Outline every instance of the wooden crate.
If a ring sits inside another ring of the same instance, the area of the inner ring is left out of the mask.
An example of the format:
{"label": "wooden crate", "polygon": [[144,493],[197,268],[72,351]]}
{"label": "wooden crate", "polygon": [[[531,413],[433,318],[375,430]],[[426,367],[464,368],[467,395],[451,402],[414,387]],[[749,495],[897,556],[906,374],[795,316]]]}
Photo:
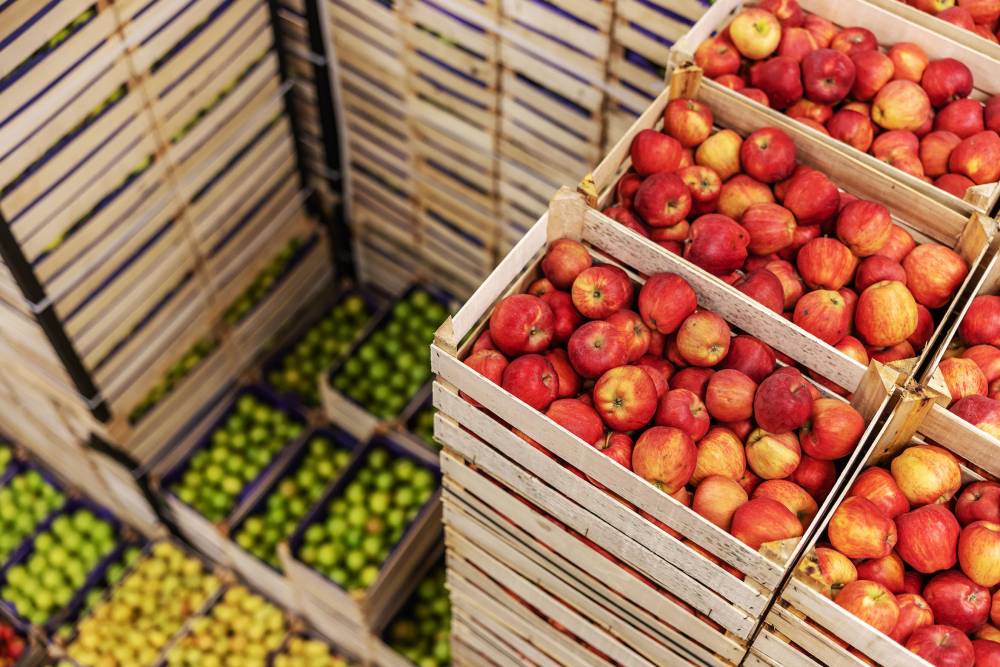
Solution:
{"label": "wooden crate", "polygon": [[[758,113],[758,105],[740,96],[730,96],[712,81],[702,78],[697,67],[684,67],[673,71],[670,84],[623,137],[602,162],[580,185],[580,191],[587,195],[589,204],[601,210],[613,203],[618,176],[629,167],[629,150],[634,136],[644,129],[661,127],[663,112],[670,99],[689,96],[704,103],[712,110],[716,126],[734,130],[742,136],[764,127],[776,126],[786,132],[795,144],[799,162],[823,172],[840,188],[859,197],[879,202],[888,208],[895,222],[910,232],[918,243],[933,241],[954,249],[972,268],[996,250],[989,245],[997,223],[978,213],[967,215],[949,208],[903,186],[884,170],[869,169],[851,154],[833,149],[790,119],[780,115]],[[811,368],[850,392],[864,373],[863,367],[832,346],[817,339],[775,313],[761,311],[761,317],[769,320],[768,327],[777,326],[804,338],[799,342],[787,337],[772,346],[793,356],[805,353],[811,360]],[[971,269],[962,286],[958,288],[940,324],[949,322],[973,278]],[[736,307],[733,301],[740,292],[717,279],[713,279],[718,288],[728,295],[719,306],[720,315]],[[592,209],[587,215],[611,224],[610,218]],[[701,275],[708,275],[685,260],[681,262],[685,272],[695,270]],[[934,350],[933,340],[922,351],[925,357]]]}
{"label": "wooden crate", "polygon": [[[889,401],[870,388],[897,381],[896,374],[875,363],[869,370],[854,361],[831,357],[822,350],[811,350],[814,339],[739,292],[731,295],[722,282],[584,206],[582,196],[564,191],[554,200],[549,215],[543,217],[460,311],[443,325],[431,352],[432,365],[439,379],[435,384],[434,404],[439,410],[438,427],[447,414],[484,443],[462,454],[493,475],[503,476],[504,485],[589,538],[722,626],[745,647],[784,576],[805,544],[791,540],[761,554],[720,530],[540,414],[460,362],[485,324],[494,302],[503,295],[523,290],[538,274],[538,267],[546,240],[566,234],[583,239],[597,258],[622,263],[637,274],[678,273],[693,286],[701,306],[715,311],[734,325],[854,392],[855,406],[871,423],[862,441],[869,437]],[[557,457],[622,498],[681,533],[748,577],[746,583],[677,541],[608,494],[586,484],[559,463],[525,444],[509,427],[519,429]],[[437,431],[436,438],[454,449],[459,430]],[[478,410],[459,397],[460,390],[485,407]],[[863,448],[859,446],[844,467],[850,471]],[[543,492],[541,480],[555,488]],[[595,538],[598,527],[605,533]]]}
{"label": "wooden crate", "polygon": [[[489,550],[524,575],[543,583],[545,589],[576,610],[641,650],[646,658],[665,664],[694,658],[709,665],[717,658],[736,664],[745,652],[742,644],[685,611],[643,577],[588,546],[581,533],[574,532],[554,518],[509,492],[449,446],[442,457],[445,480],[445,520],[449,536],[457,535]],[[473,436],[464,433],[459,439],[475,447]],[[453,429],[447,417],[443,417],[442,429]]]}
{"label": "wooden crate", "polygon": [[[810,585],[808,579],[796,573],[785,585],[769,613],[766,624],[753,644],[757,652],[776,664],[801,665],[839,664],[863,667],[873,660],[878,664],[891,665],[903,664],[927,667],[931,664],[912,653],[897,642],[846,611]],[[920,424],[935,409],[934,391],[919,384],[908,387],[894,387],[888,395],[893,407],[888,419],[876,438],[867,447],[860,465],[841,489],[832,507],[838,506],[846,497],[847,491],[864,469],[874,465],[885,465],[908,446],[922,441],[912,439]],[[821,528],[809,539],[809,550],[803,556],[803,560],[809,558],[811,551],[825,535],[828,516],[823,519]],[[936,443],[963,457],[962,439],[953,437]],[[962,485],[984,479],[982,475],[962,465]]]}
{"label": "wooden crate", "polygon": [[384,447],[394,455],[409,458],[419,465],[437,471],[437,464],[424,456],[417,457],[394,442],[386,439],[374,439],[357,451],[349,465],[327,489],[299,526],[292,537],[278,546],[283,570],[291,581],[307,616],[311,607],[322,617],[329,618],[333,625],[323,629],[335,638],[350,633],[363,637],[384,627],[417,582],[414,574],[426,560],[434,545],[440,543],[441,489],[437,489],[405,530],[401,539],[391,550],[382,564],[376,581],[364,591],[348,592],[320,573],[299,560],[298,553],[304,531],[308,526],[326,515],[330,501],[339,496],[375,447]]}
{"label": "wooden crate", "polygon": [[[890,45],[904,41],[918,44],[931,60],[952,57],[966,64],[972,72],[976,87],[973,97],[983,98],[1000,92],[1000,77],[995,58],[946,37],[922,25],[901,20],[899,16],[865,0],[849,0],[845,2],[830,2],[826,0],[805,0],[799,3],[804,11],[822,16],[837,25],[862,25],[873,32],[881,45]],[[988,216],[1000,197],[1000,183],[984,184],[970,188],[962,200],[931,184],[889,166],[873,156],[862,152],[802,124],[780,112],[772,110],[756,102],[750,102],[749,106],[767,120],[767,124],[784,129],[792,125],[803,135],[852,159],[871,173],[877,172],[888,177],[894,188],[913,197],[915,201],[928,201],[966,216],[977,212]],[[675,44],[671,61],[678,65],[692,63],[695,51],[702,41],[726,25],[731,16],[742,8],[742,0],[725,0],[715,4],[683,39]],[[712,81],[705,80],[703,87],[726,98],[743,97]]]}

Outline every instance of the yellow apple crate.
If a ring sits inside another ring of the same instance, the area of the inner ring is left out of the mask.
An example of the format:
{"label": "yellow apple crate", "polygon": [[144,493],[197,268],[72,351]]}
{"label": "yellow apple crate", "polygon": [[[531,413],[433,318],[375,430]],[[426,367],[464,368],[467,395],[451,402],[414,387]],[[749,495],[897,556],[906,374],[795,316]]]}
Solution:
{"label": "yellow apple crate", "polygon": [[[873,661],[880,665],[912,665],[926,667],[930,664],[897,642],[840,607],[822,593],[808,575],[813,549],[825,534],[832,511],[823,517],[822,524],[808,542],[808,549],[777,597],[753,646],[755,652],[776,664],[809,667],[834,664],[864,667]],[[925,443],[919,432],[922,423],[937,407],[935,390],[909,381],[904,385],[882,387],[891,404],[891,414],[876,436],[866,447],[859,465],[840,489],[831,507],[836,508],[847,496],[847,491],[864,469],[876,465],[887,466],[892,459],[912,444]],[[964,454],[961,432],[954,433],[934,441],[962,458]],[[963,485],[987,478],[964,463],[961,467]]]}
{"label": "yellow apple crate", "polygon": [[[462,359],[485,326],[494,303],[504,295],[521,291],[540,274],[538,267],[547,240],[566,236],[581,239],[598,259],[623,264],[633,277],[673,271],[692,284],[701,306],[719,314],[733,326],[759,339],[854,393],[854,405],[870,423],[862,442],[873,432],[889,400],[874,390],[898,375],[876,363],[870,369],[818,345],[818,339],[790,325],[783,318],[670,252],[586,207],[583,196],[564,190],[554,199],[549,212],[533,227],[459,312],[443,324],[431,349],[432,366],[438,377],[433,394],[440,428],[445,414],[477,437],[462,450],[459,430],[438,431],[435,437],[493,476],[503,475],[503,484],[595,542],[730,632],[736,646],[744,650],[771,597],[802,548],[792,541],[778,546],[773,554],[758,553],[606,457],[462,363]],[[744,582],[678,541],[607,493],[601,492],[523,442],[510,427],[526,434],[560,459],[702,547],[748,577]],[[459,397],[460,390],[486,407],[481,411]],[[863,448],[859,446],[843,468],[850,470]]]}
{"label": "yellow apple crate", "polygon": [[929,13],[920,10],[908,4],[891,0],[865,0],[876,6],[899,17],[904,20],[918,25],[962,45],[985,54],[995,61],[1000,60],[1000,45],[975,33],[943,20]]}
{"label": "yellow apple crate", "polygon": [[[932,355],[937,337],[961,306],[980,265],[993,259],[998,249],[990,243],[996,232],[997,222],[978,212],[963,214],[902,185],[888,171],[870,168],[853,154],[833,149],[795,121],[780,114],[761,114],[757,104],[741,95],[729,95],[727,90],[702,76],[699,67],[686,66],[674,69],[665,89],[579,187],[593,209],[588,215],[614,225],[612,220],[599,211],[613,204],[618,177],[630,167],[629,150],[634,137],[644,129],[661,129],[664,110],[671,99],[682,97],[697,99],[711,110],[717,127],[732,129],[742,136],[765,127],[776,127],[787,133],[795,145],[798,162],[823,172],[840,188],[856,196],[879,202],[888,208],[894,221],[908,231],[917,243],[936,242],[951,248],[965,260],[970,271],[956,291],[936,327],[935,337],[924,347],[921,360]],[[853,390],[864,373],[864,366],[828,344],[808,334],[801,344],[789,344],[790,338],[772,346],[787,353],[796,350],[814,363],[810,367],[845,389]],[[798,335],[806,332],[772,312],[767,316],[772,323]],[[733,298],[740,292],[716,279],[717,287]],[[686,270],[695,269],[693,265],[683,259]],[[909,369],[915,371],[920,364],[915,363]]]}
{"label": "yellow apple crate", "polygon": [[[982,100],[1000,92],[1000,75],[995,54],[986,54],[928,28],[923,24],[902,20],[900,16],[866,0],[804,0],[799,3],[804,11],[818,15],[840,26],[862,26],[871,31],[883,47],[900,42],[911,42],[921,46],[931,61],[948,57],[957,59],[969,68],[974,78],[973,98]],[[784,129],[792,127],[814,143],[850,157],[869,173],[879,172],[889,177],[893,188],[918,202],[927,202],[956,211],[967,217],[977,212],[988,216],[1000,198],[1000,183],[981,184],[968,189],[963,200],[931,184],[892,167],[872,156],[804,125],[784,114],[749,100],[749,106],[770,125]],[[712,6],[685,37],[673,46],[672,62],[677,66],[693,63],[695,50],[707,38],[725,27],[732,16],[743,8],[743,0],[721,0]],[[707,78],[701,85],[713,95],[727,98],[744,97]]]}

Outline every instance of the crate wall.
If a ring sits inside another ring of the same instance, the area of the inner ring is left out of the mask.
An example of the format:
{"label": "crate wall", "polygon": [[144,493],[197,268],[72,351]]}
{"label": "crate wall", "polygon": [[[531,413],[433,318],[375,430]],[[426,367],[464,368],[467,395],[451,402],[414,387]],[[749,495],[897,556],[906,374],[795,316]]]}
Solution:
{"label": "crate wall", "polygon": [[[72,414],[84,432],[91,429],[141,460],[151,456],[203,400],[254,358],[286,318],[290,295],[325,284],[332,277],[325,237],[305,210],[310,184],[301,184],[288,101],[297,96],[314,105],[300,84],[283,81],[269,5],[263,0],[196,0],[190,3],[122,1],[98,5],[64,2],[49,11],[18,2],[4,9],[4,18],[27,26],[2,43],[0,77],[0,211],[4,226],[4,269],[0,274],[0,314],[4,344],[19,375]],[[294,7],[288,7],[283,29],[297,37]],[[79,360],[79,369],[67,368],[67,357]],[[104,407],[109,412],[88,417],[89,411]],[[315,135],[319,130],[307,121],[303,125]]]}

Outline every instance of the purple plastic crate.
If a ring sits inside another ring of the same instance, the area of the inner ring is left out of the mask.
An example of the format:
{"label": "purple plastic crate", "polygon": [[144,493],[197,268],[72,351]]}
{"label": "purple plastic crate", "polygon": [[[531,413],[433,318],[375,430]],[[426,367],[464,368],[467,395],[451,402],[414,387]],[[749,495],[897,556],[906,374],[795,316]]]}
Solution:
{"label": "purple plastic crate", "polygon": [[[301,522],[295,532],[289,539],[289,551],[298,561],[305,531],[310,525],[325,520],[329,513],[329,506],[332,501],[340,496],[364,465],[370,453],[379,448],[384,448],[396,457],[409,459],[417,465],[433,472],[439,488],[441,483],[441,473],[439,465],[418,458],[399,443],[384,437],[376,437],[369,441],[355,456],[348,466],[333,484],[327,490]],[[415,526],[419,525],[429,512],[434,511],[434,502],[427,502],[406,527],[397,543],[392,546],[382,564],[391,561],[400,545],[406,542],[408,537]],[[337,583],[327,579],[332,585],[340,587]]]}
{"label": "purple plastic crate", "polygon": [[[161,488],[164,492],[176,497],[173,488],[183,475],[192,456],[210,444],[212,435],[228,418],[233,412],[240,397],[249,395],[289,415],[305,429],[308,422],[294,401],[275,394],[265,387],[257,385],[249,385],[240,388],[232,398],[229,406],[206,433],[188,453],[163,476]],[[286,443],[283,449],[279,451],[254,479],[250,481],[236,497],[233,507],[227,516],[232,516],[237,510],[242,502],[262,483],[270,477],[277,468],[281,466],[283,459],[283,453],[288,451],[290,447],[301,441],[302,434],[297,439]]]}

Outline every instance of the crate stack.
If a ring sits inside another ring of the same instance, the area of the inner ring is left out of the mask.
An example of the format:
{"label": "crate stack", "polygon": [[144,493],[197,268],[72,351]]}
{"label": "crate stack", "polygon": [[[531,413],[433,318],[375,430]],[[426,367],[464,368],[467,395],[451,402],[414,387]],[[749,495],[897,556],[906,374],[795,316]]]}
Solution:
{"label": "crate stack", "polygon": [[[703,79],[696,67],[675,70],[668,85],[575,192],[560,190],[543,216],[455,316],[439,332],[432,350],[436,438],[443,444],[444,514],[456,653],[496,655],[498,664],[601,664],[608,660],[625,664],[862,664],[855,652],[884,664],[902,664],[907,652],[847,614],[792,573],[823,537],[828,519],[863,466],[886,461],[912,438],[942,442],[965,461],[964,481],[995,476],[1000,442],[950,413],[932,373],[975,294],[995,293],[997,286],[997,222],[958,199],[948,201],[908,188],[892,168],[867,165],[843,147],[821,140],[785,117],[759,110],[756,104]],[[759,553],[709,523],[461,362],[487,327],[493,306],[506,295],[525,291],[537,277],[547,241],[567,236],[584,242],[595,259],[621,265],[635,281],[660,272],[677,273],[693,286],[700,306],[721,315],[733,329],[753,335],[807,369],[851,392],[851,401],[868,426],[857,447],[838,469],[837,481],[800,539],[763,544]],[[631,141],[641,130],[660,127],[667,102],[680,96],[695,98],[713,110],[715,125],[745,135],[763,127],[778,126],[794,140],[799,162],[827,174],[839,187],[859,197],[882,202],[919,243],[936,242],[953,249],[966,261],[970,272],[935,318],[939,324],[921,356],[890,367],[874,362],[867,368],[727,284],[598,212],[614,202],[617,180],[628,169]]]}
{"label": "crate stack", "polygon": [[139,462],[148,461],[165,440],[255,357],[300,298],[320,289],[331,273],[324,235],[303,208],[309,192],[302,187],[285,99],[290,85],[281,81],[268,4],[250,0],[201,0],[183,5],[162,1],[106,4],[60,3],[55,10],[28,2],[8,3],[2,11],[3,114],[0,124],[0,213],[3,219],[3,314],[8,383],[28,383],[54,400],[84,440],[92,429]]}

